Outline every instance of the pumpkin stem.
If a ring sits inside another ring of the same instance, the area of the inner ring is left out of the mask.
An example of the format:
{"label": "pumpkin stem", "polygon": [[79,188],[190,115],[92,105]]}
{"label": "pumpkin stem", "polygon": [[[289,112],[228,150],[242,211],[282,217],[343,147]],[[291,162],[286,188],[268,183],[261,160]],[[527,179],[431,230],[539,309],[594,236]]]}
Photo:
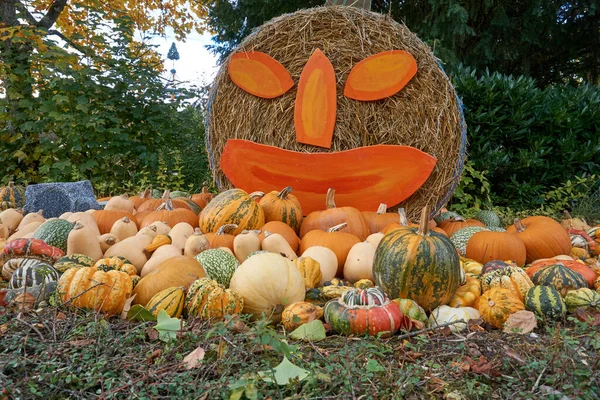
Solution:
{"label": "pumpkin stem", "polygon": [[127,217],[123,217],[121,220],[122,222],[127,223],[131,223],[131,220]]}
{"label": "pumpkin stem", "polygon": [[429,234],[429,219],[430,209],[429,205],[426,205],[422,210],[418,232],[418,234],[424,236],[428,236]]}
{"label": "pumpkin stem", "polygon": [[197,235],[203,235],[203,232],[199,229],[201,228],[196,227],[194,230],[194,233],[192,234]]}
{"label": "pumpkin stem", "polygon": [[15,183],[13,182],[15,181],[9,181],[8,186],[10,189],[14,188]]}
{"label": "pumpkin stem", "polygon": [[283,200],[286,200],[290,192],[292,192],[292,188],[291,186],[287,186],[279,192],[278,197]]}
{"label": "pumpkin stem", "polygon": [[107,244],[112,246],[112,245],[116,244],[116,237],[114,236],[108,236],[102,241]]}
{"label": "pumpkin stem", "polygon": [[129,199],[129,195],[128,197],[127,193],[124,193],[119,196],[124,200],[128,200]]}
{"label": "pumpkin stem", "polygon": [[237,229],[238,225],[236,224],[226,224],[224,225],[223,225],[217,230],[216,235],[223,235],[230,231]]}
{"label": "pumpkin stem", "polygon": [[326,195],[326,199],[325,204],[326,202],[326,207],[324,208],[329,209],[336,208],[335,202],[334,199],[335,193],[335,189],[333,188],[329,188]]}
{"label": "pumpkin stem", "polygon": [[203,186],[202,189],[201,193],[203,194],[207,194],[208,192],[208,190],[206,186]]}
{"label": "pumpkin stem", "polygon": [[78,230],[84,228],[85,226],[79,222],[75,222],[74,226],[73,227],[74,230]]}
{"label": "pumpkin stem", "polygon": [[264,192],[258,191],[256,191],[249,194],[249,195],[252,200],[256,200],[263,197],[264,196]]}
{"label": "pumpkin stem", "polygon": [[522,222],[519,218],[515,218],[514,221],[514,225],[516,229],[517,233],[518,233],[522,232],[526,230],[526,228]]}
{"label": "pumpkin stem", "polygon": [[404,208],[400,208],[398,209],[399,217],[399,222],[401,226],[409,226],[409,224],[408,220],[406,216],[405,210]]}
{"label": "pumpkin stem", "polygon": [[140,196],[140,198],[150,198],[152,193],[151,188],[148,188],[142,192]]}
{"label": "pumpkin stem", "polygon": [[340,224],[339,224],[332,227],[327,230],[327,232],[335,232],[339,231],[344,228],[347,227],[347,223],[345,222]]}
{"label": "pumpkin stem", "polygon": [[163,209],[167,211],[171,211],[175,210],[175,207],[173,205],[172,200],[168,198],[165,202],[160,205],[156,210],[157,211],[163,210]]}
{"label": "pumpkin stem", "polygon": [[380,204],[376,212],[376,213],[381,215],[386,213],[387,211],[387,204],[383,203],[380,203]]}
{"label": "pumpkin stem", "polygon": [[168,189],[166,189],[163,194],[162,199],[167,200],[165,199],[170,199],[170,190]]}

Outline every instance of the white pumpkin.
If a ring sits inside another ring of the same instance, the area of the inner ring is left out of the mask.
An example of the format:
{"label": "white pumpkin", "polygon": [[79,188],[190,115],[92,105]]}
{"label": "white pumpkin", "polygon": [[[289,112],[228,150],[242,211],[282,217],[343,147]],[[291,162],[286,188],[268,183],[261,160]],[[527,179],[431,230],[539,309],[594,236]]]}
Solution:
{"label": "white pumpkin", "polygon": [[480,314],[477,309],[470,307],[460,307],[454,308],[446,305],[442,305],[433,310],[429,318],[429,326],[434,327],[451,322],[462,320],[466,321],[449,325],[450,330],[453,332],[461,331],[467,328],[467,320],[480,318]]}

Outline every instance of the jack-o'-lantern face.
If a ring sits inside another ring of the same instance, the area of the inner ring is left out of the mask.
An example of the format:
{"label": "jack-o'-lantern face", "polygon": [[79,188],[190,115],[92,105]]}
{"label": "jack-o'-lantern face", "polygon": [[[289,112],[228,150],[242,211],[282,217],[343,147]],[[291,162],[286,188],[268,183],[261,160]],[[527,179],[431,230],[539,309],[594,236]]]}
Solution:
{"label": "jack-o'-lantern face", "polygon": [[[275,190],[288,184],[290,177],[275,171],[281,168],[286,169],[282,163],[291,163],[299,168],[297,176],[302,176],[302,169],[307,175],[294,186],[295,193],[302,203],[305,212],[314,211],[322,207],[321,195],[334,185],[338,194],[351,193],[353,188],[361,187],[363,196],[366,192],[378,193],[377,199],[372,200],[378,203],[383,198],[382,193],[393,194],[385,196],[392,204],[396,204],[413,194],[427,179],[435,166],[435,158],[417,149],[406,146],[371,146],[338,153],[297,153],[245,141],[228,140],[220,163],[228,178],[238,187],[248,190],[260,181],[262,190]],[[294,122],[297,142],[330,149],[335,125],[337,96],[335,72],[327,57],[320,49],[316,49],[306,64],[299,79],[294,112]],[[352,69],[345,84],[344,95],[358,101],[369,101],[380,100],[395,94],[403,88],[417,72],[416,60],[406,51],[395,50],[374,55],[360,62]],[[295,86],[290,74],[282,64],[263,52],[240,52],[232,55],[228,68],[229,76],[236,85],[250,94],[267,99],[279,97]],[[269,171],[251,162],[248,169],[243,167],[244,162],[250,154],[257,155],[256,162],[270,157],[275,170]],[[350,205],[368,209],[375,205],[368,199],[362,198]]]}

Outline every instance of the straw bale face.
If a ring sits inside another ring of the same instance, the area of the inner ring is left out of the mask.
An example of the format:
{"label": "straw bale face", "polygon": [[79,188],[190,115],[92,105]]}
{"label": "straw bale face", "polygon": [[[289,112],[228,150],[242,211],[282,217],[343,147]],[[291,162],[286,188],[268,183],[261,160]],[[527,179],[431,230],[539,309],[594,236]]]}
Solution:
{"label": "straw bale face", "polygon": [[[417,219],[421,208],[427,204],[436,212],[446,204],[453,192],[461,174],[466,150],[466,134],[460,101],[447,77],[429,48],[404,26],[382,15],[351,7],[333,6],[303,10],[276,18],[260,27],[241,44],[236,51],[258,51],[266,53],[284,66],[290,73],[295,85],[283,95],[272,99],[259,98],[244,91],[231,80],[227,71],[229,60],[225,61],[213,84],[207,121],[206,138],[209,159],[216,182],[221,189],[233,187],[220,168],[220,158],[228,139],[244,139],[293,151],[315,153],[340,151],[381,144],[411,146],[437,158],[437,164],[426,182],[411,196],[398,205],[406,208],[410,219]],[[298,82],[304,66],[315,49],[321,49],[333,65],[337,82],[337,114],[331,149],[325,149],[297,142],[294,126],[294,107]],[[418,72],[401,91],[386,99],[367,102],[350,99],[344,96],[344,85],[351,70],[359,62],[375,54],[391,50],[405,50],[417,60]]]}

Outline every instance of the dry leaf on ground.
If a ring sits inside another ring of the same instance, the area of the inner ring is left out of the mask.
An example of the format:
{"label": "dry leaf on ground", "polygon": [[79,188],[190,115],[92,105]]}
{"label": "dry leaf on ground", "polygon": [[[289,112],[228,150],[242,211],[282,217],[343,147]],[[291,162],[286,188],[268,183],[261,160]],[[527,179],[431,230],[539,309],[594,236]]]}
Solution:
{"label": "dry leaf on ground", "polygon": [[515,333],[526,334],[532,332],[537,326],[537,320],[535,315],[532,311],[522,310],[514,313],[509,316],[504,326],[503,332],[508,333]]}
{"label": "dry leaf on ground", "polygon": [[501,362],[497,361],[488,361],[484,356],[480,356],[477,362],[469,357],[464,358],[470,365],[472,372],[478,374],[482,374],[487,375],[492,377],[496,377],[501,376],[501,373],[496,369],[501,366]]}
{"label": "dry leaf on ground", "polygon": [[123,319],[127,319],[127,316],[130,309],[133,301],[137,295],[138,294],[133,294],[131,297],[127,298],[124,304],[124,307],[121,314],[121,318]]}
{"label": "dry leaf on ground", "polygon": [[205,350],[201,347],[197,347],[196,349],[191,352],[183,359],[183,363],[185,364],[185,369],[189,370],[194,368],[199,365],[200,361],[204,359],[205,354]]}
{"label": "dry leaf on ground", "polygon": [[597,326],[600,325],[600,311],[593,310],[592,308],[584,309],[586,308],[578,308],[575,312],[576,316],[580,321],[585,322],[593,326]]}

